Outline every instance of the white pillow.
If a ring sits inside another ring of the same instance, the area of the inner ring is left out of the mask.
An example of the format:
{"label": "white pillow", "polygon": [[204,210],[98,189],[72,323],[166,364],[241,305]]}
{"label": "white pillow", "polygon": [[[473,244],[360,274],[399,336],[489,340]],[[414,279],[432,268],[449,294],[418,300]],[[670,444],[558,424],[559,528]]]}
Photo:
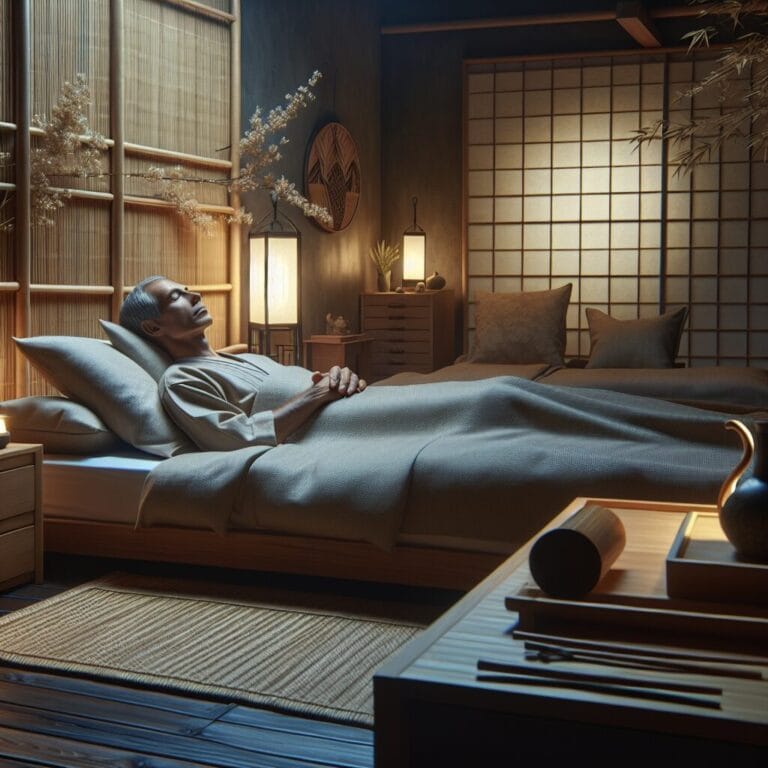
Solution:
{"label": "white pillow", "polygon": [[145,370],[107,343],[92,338],[65,336],[39,336],[14,340],[23,353],[54,387],[66,396],[86,406],[97,414],[116,435],[139,450],[165,457],[197,450],[187,437],[177,428],[166,414],[160,401],[156,382]]}

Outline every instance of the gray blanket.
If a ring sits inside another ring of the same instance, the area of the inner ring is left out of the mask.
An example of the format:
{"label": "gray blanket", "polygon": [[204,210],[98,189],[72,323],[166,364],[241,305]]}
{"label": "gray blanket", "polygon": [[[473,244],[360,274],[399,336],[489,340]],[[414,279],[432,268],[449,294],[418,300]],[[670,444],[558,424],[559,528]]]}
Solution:
{"label": "gray blanket", "polygon": [[[646,398],[604,391],[557,387],[513,377],[501,377],[474,382],[447,382],[412,386],[372,387],[362,394],[330,404],[287,445],[182,455],[162,462],[151,474],[146,485],[139,518],[142,525],[170,525],[215,528],[264,528],[276,531],[368,541],[383,547],[391,546],[406,514],[412,529],[440,533],[442,519],[463,515],[468,536],[525,540],[577,495],[714,503],[719,486],[740,455],[736,439],[722,427],[728,415]],[[473,510],[483,509],[482,520],[495,520],[493,532],[473,527]]]}

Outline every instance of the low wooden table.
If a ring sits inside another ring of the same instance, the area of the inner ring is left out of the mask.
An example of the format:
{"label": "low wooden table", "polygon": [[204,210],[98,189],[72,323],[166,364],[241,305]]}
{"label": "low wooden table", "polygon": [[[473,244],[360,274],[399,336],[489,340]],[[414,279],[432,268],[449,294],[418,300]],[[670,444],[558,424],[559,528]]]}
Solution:
{"label": "low wooden table", "polygon": [[[749,653],[761,648],[759,662],[748,668],[764,678],[749,681],[728,676],[648,672],[582,662],[559,662],[546,668],[625,677],[671,675],[674,680],[712,683],[723,689],[716,708],[570,688],[478,681],[477,661],[481,659],[545,666],[540,662],[526,662],[524,641],[511,635],[519,617],[504,606],[507,597],[521,594],[532,581],[527,566],[530,541],[378,671],[374,679],[376,768],[402,768],[413,765],[458,765],[529,764],[563,760],[562,764],[637,764],[637,760],[661,760],[664,766],[678,760],[699,765],[765,765],[768,741],[768,642],[764,642],[767,619],[758,619]],[[642,644],[657,651],[670,644],[674,628],[669,623],[697,606],[666,597],[665,559],[685,514],[692,510],[713,511],[712,506],[578,498],[543,530],[555,527],[588,502],[611,508],[623,520],[628,543],[605,580],[583,602],[594,603],[598,618],[591,635],[616,641],[616,630],[602,626],[599,617],[621,593],[620,605],[613,610],[634,613],[636,627],[621,629],[622,645]],[[684,634],[675,638],[678,653],[699,648]],[[740,651],[732,641],[727,657],[734,658]],[[717,657],[710,638],[705,655]],[[653,635],[654,624],[664,628],[662,634]]]}
{"label": "low wooden table", "polygon": [[369,365],[367,350],[369,343],[374,339],[370,334],[347,334],[343,335],[314,335],[303,342],[304,350],[304,365],[311,370],[328,371],[334,365],[349,368],[362,376],[366,376]]}

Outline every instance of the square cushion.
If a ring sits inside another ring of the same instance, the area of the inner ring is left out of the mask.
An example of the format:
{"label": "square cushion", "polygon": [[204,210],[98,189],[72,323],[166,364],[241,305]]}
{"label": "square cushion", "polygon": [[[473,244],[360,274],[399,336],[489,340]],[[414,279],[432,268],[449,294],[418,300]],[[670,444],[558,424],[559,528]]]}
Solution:
{"label": "square cushion", "polygon": [[159,381],[165,371],[173,361],[165,351],[131,331],[118,324],[103,320],[98,320],[113,346],[144,369],[155,381]]}
{"label": "square cushion", "polygon": [[687,306],[676,310],[659,316],[629,320],[618,320],[595,308],[586,308],[586,314],[590,331],[591,347],[587,368],[674,368],[684,324],[688,313]]}
{"label": "square cushion", "polygon": [[31,443],[41,443],[46,453],[69,453],[85,455],[104,453],[125,447],[124,443],[116,436],[96,414],[86,407],[68,398],[56,397],[31,396],[0,402],[0,414],[6,418],[8,429],[14,442]]}
{"label": "square cushion", "polygon": [[566,314],[572,289],[571,283],[559,288],[545,291],[509,293],[476,292],[476,331],[474,347],[469,356],[468,362],[479,363],[500,363],[515,364],[544,363],[557,366],[563,365],[566,340]]}
{"label": "square cushion", "polygon": [[194,446],[167,416],[160,401],[156,382],[145,370],[107,343],[91,338],[64,336],[40,336],[14,340],[23,353],[51,384],[67,397],[86,406],[97,414],[111,430],[123,440],[138,449],[157,455],[166,457],[195,450]]}

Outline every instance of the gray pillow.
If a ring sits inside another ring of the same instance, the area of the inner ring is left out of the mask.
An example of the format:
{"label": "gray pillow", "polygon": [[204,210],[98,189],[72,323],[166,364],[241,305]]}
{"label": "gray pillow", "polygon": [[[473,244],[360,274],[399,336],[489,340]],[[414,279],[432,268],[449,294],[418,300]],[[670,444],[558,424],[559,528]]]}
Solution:
{"label": "gray pillow", "polygon": [[104,320],[98,320],[113,346],[144,369],[155,381],[159,381],[165,371],[173,361],[164,350],[147,341],[138,335],[120,325]]}
{"label": "gray pillow", "polygon": [[193,445],[167,416],[160,402],[156,381],[138,365],[108,344],[93,338],[65,336],[40,336],[14,340],[23,353],[48,381],[64,395],[86,406],[97,414],[116,435],[139,450],[165,457],[196,450]]}
{"label": "gray pillow", "polygon": [[566,341],[566,314],[572,289],[571,283],[556,289],[516,293],[501,293],[477,292],[475,343],[467,362],[518,364],[543,363],[562,367]]}
{"label": "gray pillow", "polygon": [[688,313],[687,306],[677,310],[655,317],[626,320],[618,320],[594,308],[587,308],[586,313],[592,346],[586,368],[674,368],[683,328]]}
{"label": "gray pillow", "polygon": [[125,444],[110,430],[98,416],[85,406],[66,398],[29,396],[0,403],[0,415],[4,416],[13,441],[25,443],[41,443],[46,453],[59,453],[88,455],[108,452],[116,449],[125,448]]}

